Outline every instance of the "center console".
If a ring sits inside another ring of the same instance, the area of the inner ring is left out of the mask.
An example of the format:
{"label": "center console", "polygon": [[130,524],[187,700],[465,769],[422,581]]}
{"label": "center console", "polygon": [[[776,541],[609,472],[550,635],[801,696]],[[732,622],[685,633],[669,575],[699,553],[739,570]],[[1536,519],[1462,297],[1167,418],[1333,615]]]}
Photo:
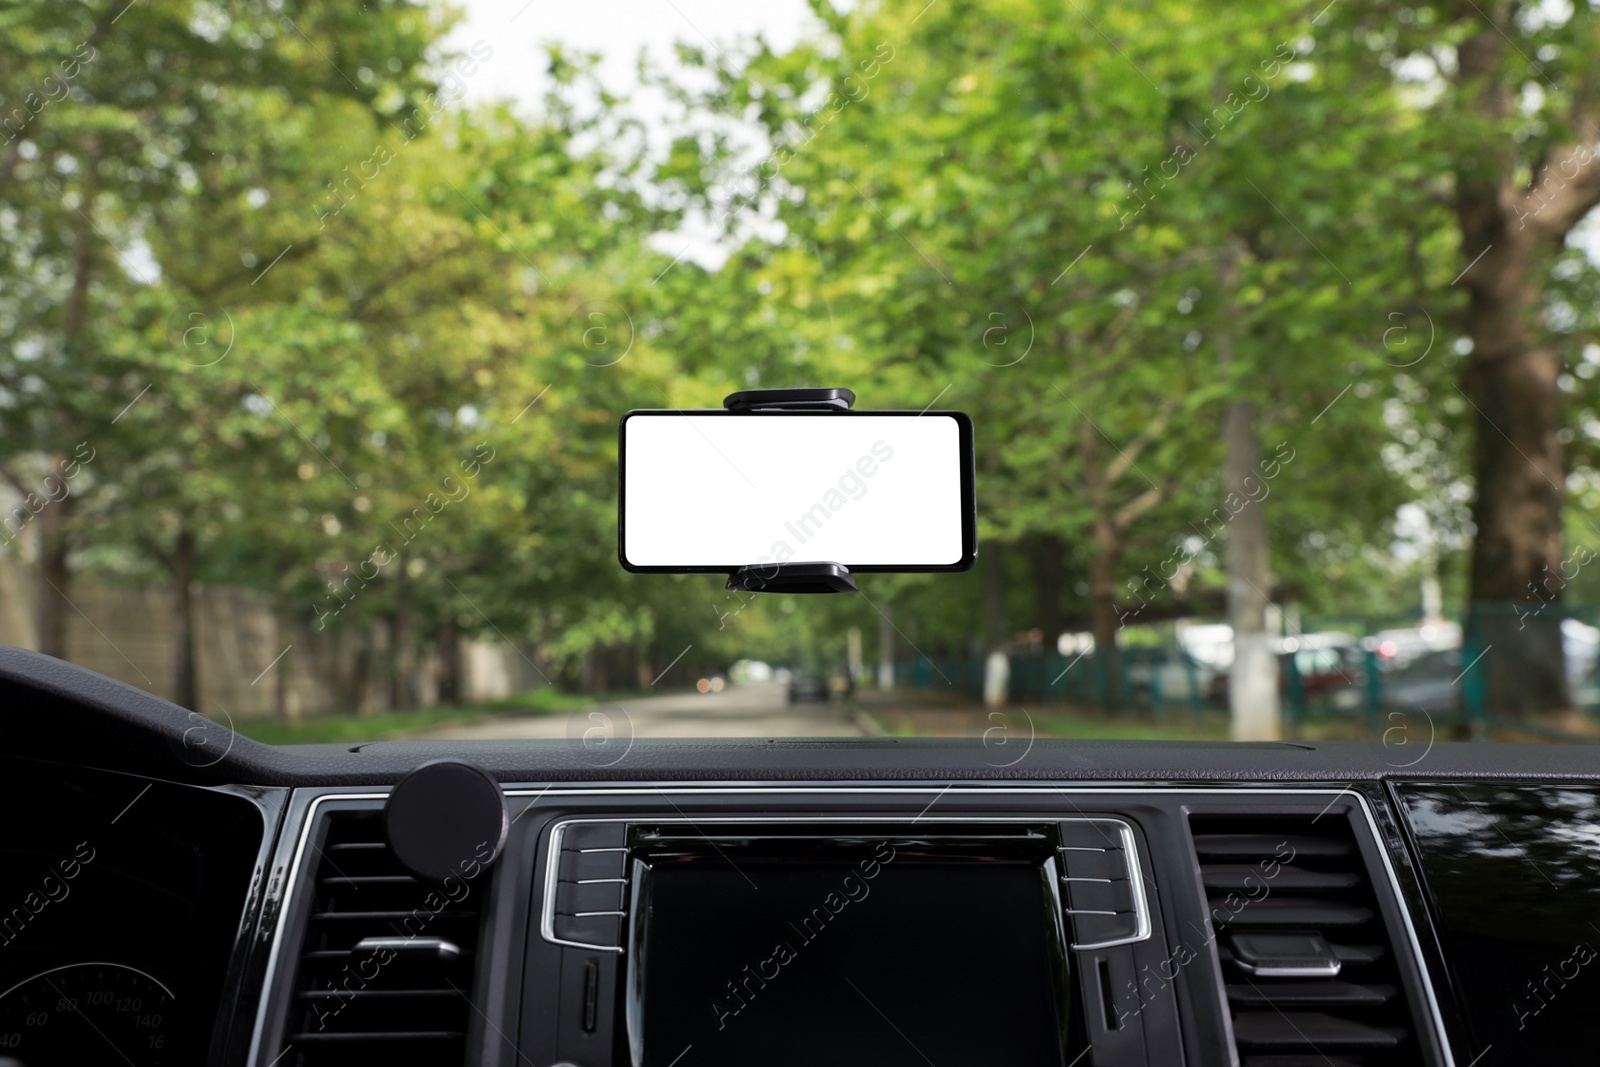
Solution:
{"label": "center console", "polygon": [[[1086,1038],[1072,1008],[1072,950],[1119,948],[1150,938],[1151,927],[1132,827],[1122,819],[1080,818],[1052,822],[1023,816],[971,819],[823,816],[764,819],[582,819],[554,823],[545,860],[541,942],[530,955],[530,968],[553,966],[572,979],[539,1029],[552,1060],[603,1062],[601,1050],[643,1067],[670,1067],[686,1050],[700,1047],[699,1064],[814,1063],[836,1056],[838,1048],[885,1046],[880,1063],[915,1062],[923,1041],[966,1059],[998,1064],[1066,1064],[1081,1055]],[[562,1012],[564,1004],[583,1004],[578,1018]],[[789,1035],[778,1049],[771,1035]]]}
{"label": "center console", "polygon": [[1370,800],[1358,788],[1150,788],[1025,786],[1012,784],[796,785],[581,786],[506,789],[511,826],[499,862],[475,879],[430,891],[383,867],[381,835],[373,830],[385,795],[298,792],[291,818],[302,820],[271,956],[253,1064],[347,1062],[598,1067],[961,1063],[1054,1067],[1282,1062],[1331,1048],[1351,1064],[1449,1063],[1422,955]]}

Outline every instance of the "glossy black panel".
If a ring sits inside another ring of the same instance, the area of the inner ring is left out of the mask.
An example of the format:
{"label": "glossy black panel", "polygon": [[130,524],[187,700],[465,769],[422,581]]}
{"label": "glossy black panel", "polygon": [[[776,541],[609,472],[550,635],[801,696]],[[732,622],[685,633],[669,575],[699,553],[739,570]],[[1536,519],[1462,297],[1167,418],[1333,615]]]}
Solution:
{"label": "glossy black panel", "polygon": [[1574,1062],[1577,1049],[1592,1046],[1596,1005],[1600,997],[1600,788],[1586,785],[1407,785],[1395,787],[1420,854],[1423,874],[1454,985],[1476,1047],[1463,1061],[1479,1065]]}
{"label": "glossy black panel", "polygon": [[868,1064],[913,1067],[939,1062],[1045,1067],[1064,1062],[1056,959],[1049,876],[1039,860],[931,856],[881,841],[846,860],[838,853],[807,863],[775,851],[705,850],[639,860],[640,931],[635,1060],[651,1067],[668,1067],[691,1049],[699,1065]]}
{"label": "glossy black panel", "polygon": [[213,1026],[238,992],[228,981],[265,830],[261,808],[233,792],[198,788],[124,775],[0,758],[0,807],[7,813],[0,845],[0,1064],[69,1065],[87,1061],[76,1055],[86,1027],[105,1031],[98,1062],[169,1067],[206,1063]]}

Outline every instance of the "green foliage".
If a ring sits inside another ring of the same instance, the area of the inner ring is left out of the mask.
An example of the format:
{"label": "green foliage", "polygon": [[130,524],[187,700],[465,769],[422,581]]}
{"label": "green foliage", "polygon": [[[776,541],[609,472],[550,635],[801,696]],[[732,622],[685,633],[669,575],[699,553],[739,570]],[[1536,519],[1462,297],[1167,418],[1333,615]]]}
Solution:
{"label": "green foliage", "polygon": [[[885,615],[900,651],[969,652],[997,613],[1007,632],[1044,640],[1149,599],[1157,612],[1216,612],[1226,531],[1220,427],[1228,403],[1253,402],[1263,453],[1280,461],[1264,482],[1276,577],[1313,612],[1410,610],[1420,568],[1391,552],[1396,508],[1412,502],[1429,516],[1446,582],[1462,585],[1470,413],[1455,385],[1466,306],[1449,195],[1481,146],[1514,143],[1525,170],[1564,139],[1560,89],[1593,68],[1589,16],[1523,29],[1544,58],[1541,103],[1489,120],[1440,75],[1412,77],[1422,56],[1443,63],[1466,24],[1432,5],[1341,5],[1330,13],[1233,4],[883,0],[842,11],[814,0],[820,33],[787,52],[750,41],[737,68],[716,53],[682,49],[709,88],[665,87],[682,108],[665,159],[649,162],[631,105],[593,84],[588,58],[552,52],[557,90],[536,119],[505,107],[460,108],[455,84],[493,56],[493,42],[441,56],[447,18],[425,4],[145,0],[128,15],[75,1],[10,5],[0,15],[0,116],[9,115],[0,162],[0,469],[21,492],[84,441],[97,452],[64,511],[75,565],[139,579],[176,573],[186,544],[198,578],[267,591],[317,638],[382,619],[411,647],[465,633],[516,642],[564,684],[633,689],[682,656],[673,679],[743,657],[836,665],[855,626],[871,660]],[[615,563],[616,419],[631,407],[710,406],[740,387],[844,384],[872,408],[959,407],[977,422],[983,575],[868,577],[862,598],[740,599],[712,578],[628,576]],[[1572,249],[1553,261],[1545,327],[1571,349],[1567,443],[1574,464],[1592,470],[1599,431],[1595,269]],[[715,269],[666,252],[686,218],[719,227],[728,259]],[[1576,474],[1576,523],[1600,522],[1600,478]],[[1510,59],[1494,76],[1521,87],[1529,76]]]}

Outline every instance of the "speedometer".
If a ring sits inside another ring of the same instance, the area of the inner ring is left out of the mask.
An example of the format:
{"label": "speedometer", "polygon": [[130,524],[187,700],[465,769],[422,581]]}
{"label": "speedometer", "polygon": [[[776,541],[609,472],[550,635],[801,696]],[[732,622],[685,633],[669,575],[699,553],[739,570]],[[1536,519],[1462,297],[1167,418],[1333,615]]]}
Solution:
{"label": "speedometer", "polygon": [[177,1033],[174,998],[169,988],[144,972],[129,966],[104,961],[63,966],[35,975],[0,993],[0,1065],[11,1067],[67,1067],[95,1063],[126,1063],[136,1067],[160,1067],[175,1062],[172,1035]]}

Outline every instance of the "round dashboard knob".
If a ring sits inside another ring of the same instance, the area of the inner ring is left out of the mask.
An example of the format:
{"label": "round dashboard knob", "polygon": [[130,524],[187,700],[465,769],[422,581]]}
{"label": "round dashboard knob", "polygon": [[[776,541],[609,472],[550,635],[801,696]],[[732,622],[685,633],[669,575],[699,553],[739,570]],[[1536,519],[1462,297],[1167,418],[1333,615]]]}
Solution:
{"label": "round dashboard knob", "polygon": [[403,777],[392,789],[384,810],[385,833],[390,848],[400,863],[421,880],[442,885],[448,878],[469,879],[494,862],[504,845],[509,826],[508,807],[499,785],[489,773],[474,764],[456,760],[438,760],[422,764]]}

